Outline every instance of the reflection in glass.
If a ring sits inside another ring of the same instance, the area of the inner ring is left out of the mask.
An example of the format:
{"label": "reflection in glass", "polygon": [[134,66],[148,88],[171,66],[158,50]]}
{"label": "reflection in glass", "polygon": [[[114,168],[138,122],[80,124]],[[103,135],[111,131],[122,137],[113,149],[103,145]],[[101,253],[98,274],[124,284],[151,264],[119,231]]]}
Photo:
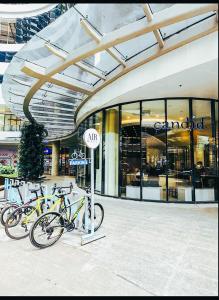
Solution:
{"label": "reflection in glass", "polygon": [[174,100],[167,100],[167,120],[169,129],[167,130],[168,154],[168,200],[177,201],[192,201],[192,173],[191,168],[190,145],[190,135],[189,100],[185,100],[181,99],[177,100],[173,99]]}
{"label": "reflection in glass", "polygon": [[142,103],[142,170],[142,198],[150,200],[166,200],[166,177],[165,173],[166,169],[166,141],[165,130],[161,129],[159,125],[165,121],[165,115],[164,100],[159,100],[157,101],[146,101]]}
{"label": "reflection in glass", "polygon": [[121,158],[120,162],[121,182],[120,190],[121,192],[121,196],[129,198],[140,198],[140,185],[141,175],[140,171],[141,167],[140,154],[140,103],[134,103],[122,106],[121,127]]}
{"label": "reflection in glass", "polygon": [[[218,201],[218,133],[218,101],[187,99],[150,100],[126,104],[106,109],[91,116],[81,123],[79,127],[79,142],[75,144],[82,152],[86,152],[86,157],[90,157],[89,150],[85,148],[82,137],[85,129],[93,127],[100,133],[101,139],[100,145],[95,151],[95,192],[107,195],[137,199],[157,201],[183,201],[187,202],[196,201]],[[80,186],[90,185],[90,165],[88,166],[77,166],[77,178]]]}
{"label": "reflection in glass", "polygon": [[212,120],[211,115],[213,111],[211,101],[193,100],[193,121],[197,124],[193,131],[194,137],[194,164],[195,172],[195,191],[196,201],[215,201],[215,193],[214,188],[217,184],[215,174],[216,176],[216,135],[215,137],[216,132],[214,132],[215,124]]}

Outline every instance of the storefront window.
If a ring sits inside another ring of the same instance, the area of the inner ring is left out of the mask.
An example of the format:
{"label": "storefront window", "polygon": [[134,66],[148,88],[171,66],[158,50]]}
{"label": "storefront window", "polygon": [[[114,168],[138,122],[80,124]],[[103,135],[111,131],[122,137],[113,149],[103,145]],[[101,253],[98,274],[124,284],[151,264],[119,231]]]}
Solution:
{"label": "storefront window", "polygon": [[[90,150],[85,147],[82,136],[86,129],[94,128],[100,133],[100,146],[94,151],[95,167],[95,192],[111,196],[133,199],[156,201],[189,202],[218,201],[218,126],[218,101],[197,99],[161,99],[147,100],[111,107],[92,115],[79,125],[77,147],[90,159]],[[75,166],[78,184],[82,187],[90,184],[90,165],[84,166]]]}
{"label": "storefront window", "polygon": [[189,100],[177,99],[167,100],[167,134],[168,168],[168,201],[192,201],[192,175],[190,143],[190,132],[191,124],[189,108]]}
{"label": "storefront window", "polygon": [[215,121],[216,125],[216,141],[217,149],[216,147],[217,153],[217,175],[219,175],[219,122],[218,118],[219,112],[219,108],[218,101],[215,101],[215,115],[216,123]]}
{"label": "storefront window", "polygon": [[216,133],[215,122],[212,118],[212,115],[215,115],[215,111],[213,103],[210,101],[197,100],[193,100],[193,120],[195,124],[195,127],[193,131],[194,139],[194,168],[195,172],[194,176],[195,192],[196,201],[215,201],[215,189],[217,184],[216,171]]}
{"label": "storefront window", "polygon": [[70,175],[69,160],[69,148],[63,147],[61,147],[60,152],[60,172],[58,172],[62,175]]}
{"label": "storefront window", "polygon": [[104,194],[112,196],[118,196],[118,157],[119,135],[119,107],[113,107],[105,110],[105,123],[104,148],[104,165],[105,169],[104,188]]}
{"label": "storefront window", "polygon": [[[76,173],[76,180],[78,185],[83,188],[84,186],[85,188],[86,183],[85,178],[86,180],[86,166],[84,165],[79,165],[75,166],[72,166],[73,170],[71,171],[74,173]],[[86,148],[83,141],[83,135],[86,129],[86,123],[84,120],[84,122],[80,124],[78,131],[77,138],[76,136],[77,142],[75,148],[71,150],[80,151],[80,149],[82,153],[86,153]]]}
{"label": "storefront window", "polygon": [[164,100],[158,100],[156,101],[146,101],[142,103],[142,168],[142,198],[149,200],[166,200],[166,131],[162,127],[163,122],[165,122],[165,111]]}
{"label": "storefront window", "polygon": [[121,157],[120,160],[120,173],[121,177],[120,190],[121,196],[129,198],[136,198],[140,199],[141,181],[141,155],[140,157],[141,149],[141,141],[140,118],[140,103],[133,103],[131,104],[123,105],[121,115],[121,134],[120,143],[121,147],[120,152]]}

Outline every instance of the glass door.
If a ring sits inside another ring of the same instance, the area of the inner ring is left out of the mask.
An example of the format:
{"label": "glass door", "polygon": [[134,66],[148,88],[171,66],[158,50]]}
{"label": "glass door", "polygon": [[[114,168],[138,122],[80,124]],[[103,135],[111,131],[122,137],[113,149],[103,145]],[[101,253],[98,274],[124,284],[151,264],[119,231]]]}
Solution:
{"label": "glass door", "polygon": [[142,151],[141,163],[142,165],[142,199],[149,200],[166,200],[166,133],[164,128],[163,130],[163,124],[165,121],[165,104],[164,100],[157,100],[155,101],[146,101],[142,103],[141,137]]}
{"label": "glass door", "polygon": [[191,124],[190,120],[189,101],[188,99],[167,99],[167,121],[166,125],[167,131],[167,145],[168,167],[168,180],[167,184],[168,188],[168,201],[192,201],[192,172],[191,155],[190,134]]}

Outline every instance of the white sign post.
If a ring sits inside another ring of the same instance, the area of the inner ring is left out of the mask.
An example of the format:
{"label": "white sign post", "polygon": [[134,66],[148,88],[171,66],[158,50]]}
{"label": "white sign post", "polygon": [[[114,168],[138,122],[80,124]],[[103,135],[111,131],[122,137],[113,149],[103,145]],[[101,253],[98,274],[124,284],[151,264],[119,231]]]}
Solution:
{"label": "white sign post", "polygon": [[[106,235],[94,235],[94,149],[98,147],[100,143],[100,138],[99,134],[95,129],[91,128],[85,131],[83,137],[84,142],[87,147],[91,149],[91,233],[84,236],[82,236],[81,244],[83,245],[93,241],[101,238],[105,236]],[[87,212],[85,212],[85,216],[87,216]]]}

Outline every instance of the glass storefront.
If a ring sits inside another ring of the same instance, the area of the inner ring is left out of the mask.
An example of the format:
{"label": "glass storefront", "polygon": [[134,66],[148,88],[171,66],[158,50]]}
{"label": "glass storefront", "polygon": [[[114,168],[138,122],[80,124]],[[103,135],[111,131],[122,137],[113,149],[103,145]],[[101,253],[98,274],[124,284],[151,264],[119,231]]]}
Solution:
{"label": "glass storefront", "polygon": [[[85,148],[82,138],[84,131],[88,128],[93,127],[99,132],[101,139],[100,145],[95,151],[95,191],[100,194],[123,198],[148,201],[181,202],[213,202],[218,201],[218,171],[219,167],[218,148],[218,100],[183,98],[157,99],[132,102],[107,108],[94,114],[81,123],[78,131],[79,147],[89,157],[89,150]],[[82,187],[89,184],[90,166],[78,166],[77,175],[77,182]]]}
{"label": "glass storefront", "polygon": [[192,170],[191,157],[191,151],[190,144],[191,146],[190,136],[189,119],[190,121],[189,103],[189,99],[182,99],[176,103],[177,100],[172,99],[167,101],[167,121],[171,128],[167,130],[167,158],[168,162],[167,167],[168,183],[167,181],[168,198],[169,200],[186,201],[192,201],[192,178],[191,174]]}
{"label": "glass storefront", "polygon": [[142,198],[146,200],[166,200],[166,144],[166,131],[158,126],[160,124],[156,122],[165,122],[165,104],[164,100],[159,100],[153,101],[142,102],[142,109],[141,116],[142,114],[141,127],[141,146],[142,152],[141,156],[142,164]]}
{"label": "glass storefront", "polygon": [[121,178],[120,183],[120,193],[122,197],[133,198],[140,199],[140,195],[141,187],[140,189],[141,177],[141,172],[140,174],[141,166],[141,159],[140,155],[141,149],[141,143],[140,110],[140,103],[130,103],[132,104],[123,105],[121,108],[121,116],[120,151],[120,174]]}

